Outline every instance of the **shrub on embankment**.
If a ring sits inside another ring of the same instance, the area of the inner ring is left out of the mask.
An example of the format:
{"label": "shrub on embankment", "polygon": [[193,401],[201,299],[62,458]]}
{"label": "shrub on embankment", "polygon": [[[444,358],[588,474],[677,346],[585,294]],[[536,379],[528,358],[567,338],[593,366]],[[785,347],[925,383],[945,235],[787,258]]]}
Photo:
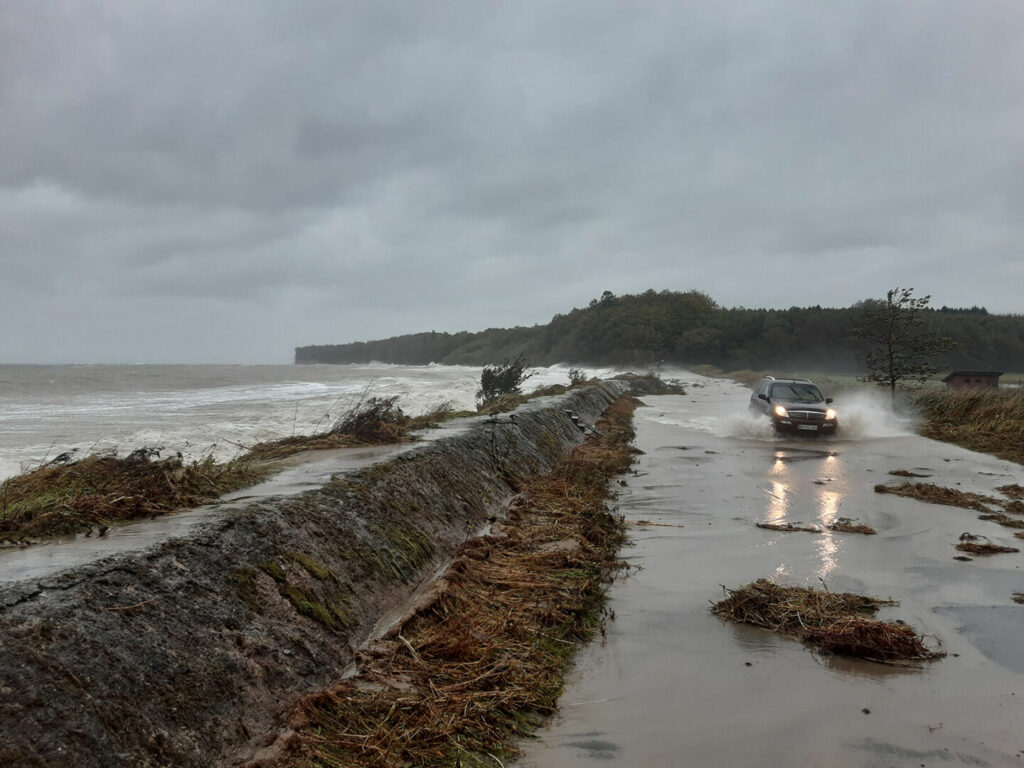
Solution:
{"label": "shrub on embankment", "polygon": [[924,436],[957,444],[969,449],[989,453],[1005,459],[1024,464],[1024,389],[981,390],[935,390],[923,391],[915,397],[915,403],[922,417],[920,432]]}

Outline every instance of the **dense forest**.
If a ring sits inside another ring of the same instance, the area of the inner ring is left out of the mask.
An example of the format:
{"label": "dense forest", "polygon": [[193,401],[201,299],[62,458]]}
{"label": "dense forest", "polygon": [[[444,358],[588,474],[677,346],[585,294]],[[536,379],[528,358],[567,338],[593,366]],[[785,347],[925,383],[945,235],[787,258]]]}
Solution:
{"label": "dense forest", "polygon": [[[851,335],[851,328],[862,307],[862,302],[847,308],[797,307],[777,309],[722,308],[704,292],[647,291],[641,294],[617,296],[608,291],[585,307],[554,316],[547,325],[455,333],[417,333],[383,340],[296,348],[296,363],[363,363],[375,361],[408,364],[438,363],[483,365],[522,354],[535,366],[556,363],[646,365],[661,362],[688,364],[706,363],[732,370],[780,368],[836,372],[863,372],[866,342]],[[925,309],[925,329],[953,338],[958,346],[937,364],[955,368],[1024,371],[1024,315],[992,315],[982,307],[956,308]]]}

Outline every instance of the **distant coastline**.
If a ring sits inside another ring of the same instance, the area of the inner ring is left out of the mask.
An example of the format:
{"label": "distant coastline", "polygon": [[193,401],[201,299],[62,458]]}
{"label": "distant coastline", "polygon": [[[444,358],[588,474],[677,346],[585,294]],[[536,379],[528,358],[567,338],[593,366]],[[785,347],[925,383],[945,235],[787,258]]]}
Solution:
{"label": "distant coastline", "polygon": [[[523,354],[531,365],[574,364],[642,366],[662,362],[679,366],[712,365],[729,370],[778,368],[818,370],[839,373],[861,373],[867,344],[850,333],[860,310],[858,304],[847,308],[797,307],[781,310],[720,307],[711,297],[698,291],[678,292],[648,290],[642,294],[617,296],[607,292],[584,308],[555,315],[549,323],[531,327],[493,328],[477,332],[423,332],[370,341],[331,345],[300,346],[295,349],[294,363],[352,364],[376,361],[393,364],[422,365],[430,363],[484,365]],[[978,306],[967,308],[943,307],[924,311],[928,326],[959,343],[945,362],[952,368],[1024,371],[1024,315],[995,315]]]}

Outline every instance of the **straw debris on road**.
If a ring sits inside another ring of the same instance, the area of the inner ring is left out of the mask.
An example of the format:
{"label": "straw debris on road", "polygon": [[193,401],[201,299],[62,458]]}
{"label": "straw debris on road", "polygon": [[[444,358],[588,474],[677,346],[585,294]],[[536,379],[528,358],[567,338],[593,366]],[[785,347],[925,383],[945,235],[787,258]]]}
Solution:
{"label": "straw debris on road", "polygon": [[566,662],[580,642],[601,631],[603,595],[621,564],[614,555],[625,539],[625,522],[606,508],[610,478],[627,470],[632,461],[630,417],[638,402],[627,396],[612,405],[584,445],[546,476],[524,481],[507,517],[488,537],[470,541],[442,578],[436,598],[392,630],[384,639],[358,654],[359,675],[300,703],[292,724],[297,734],[289,741],[289,765],[306,768],[333,766],[494,766],[515,752],[514,741],[534,728],[555,709],[562,687]]}
{"label": "straw debris on road", "polygon": [[959,551],[978,556],[986,556],[1004,553],[1016,553],[1021,551],[1017,548],[1001,545],[993,544],[989,542],[978,542],[966,541],[955,545],[955,548]]}
{"label": "straw debris on road", "polygon": [[964,492],[956,489],[945,487],[930,483],[919,483],[905,482],[896,486],[877,484],[874,489],[876,493],[891,494],[920,500],[929,503],[970,509],[984,513],[992,511],[989,505],[1001,506],[1001,500],[981,494]]}
{"label": "straw debris on road", "polygon": [[848,593],[840,593],[801,587],[784,587],[766,579],[760,579],[739,589],[724,588],[728,597],[712,605],[712,611],[723,619],[769,629],[791,638],[800,640],[823,652],[882,662],[929,660],[943,657],[944,653],[929,649],[914,629],[900,622],[887,622],[871,618],[881,606],[896,605],[895,601]]}
{"label": "straw debris on road", "polygon": [[785,532],[799,532],[822,533],[823,529],[813,526],[805,526],[798,522],[794,523],[755,523],[756,527],[764,529]]}
{"label": "straw debris on road", "polygon": [[829,530],[840,532],[855,533],[867,535],[877,535],[876,529],[865,524],[860,523],[849,518],[840,517],[828,526]]}

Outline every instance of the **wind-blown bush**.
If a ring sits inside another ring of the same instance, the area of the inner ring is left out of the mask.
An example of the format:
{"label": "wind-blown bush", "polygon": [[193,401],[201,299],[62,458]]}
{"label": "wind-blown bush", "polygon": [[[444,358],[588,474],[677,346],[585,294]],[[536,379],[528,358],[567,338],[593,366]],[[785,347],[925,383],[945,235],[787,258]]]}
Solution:
{"label": "wind-blown bush", "polygon": [[475,396],[480,400],[486,402],[502,395],[513,394],[520,394],[523,383],[534,375],[526,372],[527,365],[522,355],[518,355],[512,362],[507,358],[501,363],[484,366],[481,376],[481,385]]}

